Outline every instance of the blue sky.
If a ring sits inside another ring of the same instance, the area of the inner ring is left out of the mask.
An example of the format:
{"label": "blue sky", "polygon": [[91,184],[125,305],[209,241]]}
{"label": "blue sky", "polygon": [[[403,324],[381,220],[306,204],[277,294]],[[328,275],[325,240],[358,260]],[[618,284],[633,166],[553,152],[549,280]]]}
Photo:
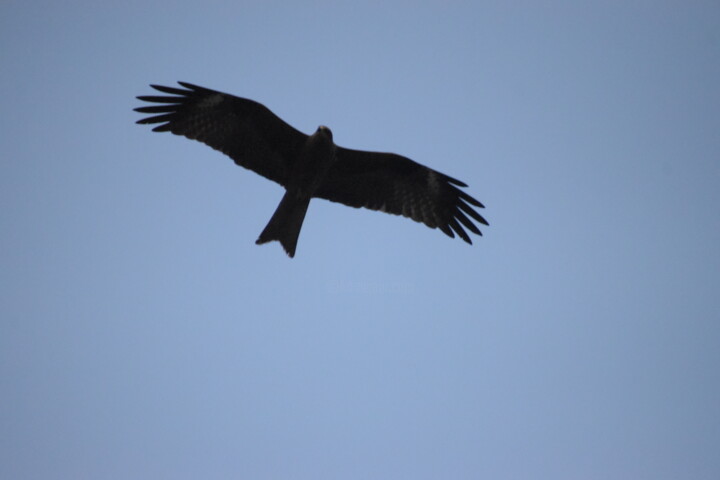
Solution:
{"label": "blue sky", "polygon": [[[717,479],[720,475],[720,253],[720,8],[716,2],[319,2],[122,2],[4,2],[0,8],[0,86],[4,95],[0,155],[0,477],[18,479],[237,478],[260,479],[527,479]],[[400,153],[466,182],[491,224],[472,247],[405,219],[316,200],[311,203],[294,260],[276,244],[253,245],[282,196],[282,189],[203,145],[136,125],[135,96],[150,94],[149,83],[172,84],[178,79],[258,100],[306,134],[328,124],[339,146]]]}

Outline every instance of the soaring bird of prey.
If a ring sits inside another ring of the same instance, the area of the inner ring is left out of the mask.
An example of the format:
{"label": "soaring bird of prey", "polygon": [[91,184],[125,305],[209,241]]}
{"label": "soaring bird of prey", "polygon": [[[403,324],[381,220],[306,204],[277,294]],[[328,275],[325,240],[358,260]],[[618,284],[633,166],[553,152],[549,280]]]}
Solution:
{"label": "soaring bird of prey", "polygon": [[139,124],[159,124],[152,131],[161,132],[168,131],[203,143],[229,156],[238,165],[253,171],[283,186],[286,192],[271,219],[257,240],[256,245],[278,240],[288,255],[293,258],[304,218],[311,198],[320,198],[357,208],[361,207],[407,217],[441,231],[452,238],[457,235],[470,245],[471,240],[464,228],[477,235],[483,235],[471,219],[486,226],[488,222],[472,207],[485,208],[480,202],[457,187],[468,187],[465,183],[396,154],[356,150],[335,146],[330,128],[321,125],[310,137],[295,129],[258,102],[183,82],[177,82],[184,88],[150,85],[168,96],[140,96],[136,98],[156,105],[135,108],[138,112],[152,115],[138,121]]}

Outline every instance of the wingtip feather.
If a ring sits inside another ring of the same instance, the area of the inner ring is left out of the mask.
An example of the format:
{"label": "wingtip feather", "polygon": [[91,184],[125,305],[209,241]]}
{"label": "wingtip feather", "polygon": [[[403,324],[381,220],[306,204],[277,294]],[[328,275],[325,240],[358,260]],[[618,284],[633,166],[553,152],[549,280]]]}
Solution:
{"label": "wingtip feather", "polygon": [[163,86],[161,85],[151,84],[150,86],[154,89],[163,93],[169,94],[173,95],[186,96],[190,93],[190,90],[185,90],[174,87]]}
{"label": "wingtip feather", "polygon": [[449,237],[451,238],[455,238],[455,235],[451,229],[446,225],[440,225],[438,228],[445,234]]}
{"label": "wingtip feather", "polygon": [[203,90],[203,88],[191,83],[182,81],[178,81],[177,83],[183,87],[190,90]]}
{"label": "wingtip feather", "polygon": [[458,209],[455,213],[455,217],[470,231],[475,234],[480,235],[481,233],[478,227],[471,221]]}

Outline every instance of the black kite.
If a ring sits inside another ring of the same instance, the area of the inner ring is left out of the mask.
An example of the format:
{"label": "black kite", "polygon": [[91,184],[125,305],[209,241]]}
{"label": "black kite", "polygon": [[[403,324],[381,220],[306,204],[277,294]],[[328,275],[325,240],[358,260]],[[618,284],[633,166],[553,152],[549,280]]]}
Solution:
{"label": "black kite", "polygon": [[473,243],[463,227],[478,235],[483,235],[469,217],[482,224],[489,225],[472,207],[484,208],[481,203],[457,187],[467,187],[464,183],[396,154],[354,150],[336,146],[329,128],[321,125],[312,136],[303,134],[285,122],[260,103],[187,83],[177,82],[186,89],[151,85],[155,89],[171,96],[138,96],[140,100],[159,104],[134,109],[138,112],[153,114],[136,122],[140,124],[160,124],[152,130],[159,132],[167,131],[200,141],[232,158],[236,163],[282,185],[286,192],[277,209],[257,240],[257,245],[278,239],[290,258],[294,256],[299,233],[310,201],[314,196],[354,207],[361,207],[407,217],[433,228],[438,228],[450,237],[459,236],[467,243]]}

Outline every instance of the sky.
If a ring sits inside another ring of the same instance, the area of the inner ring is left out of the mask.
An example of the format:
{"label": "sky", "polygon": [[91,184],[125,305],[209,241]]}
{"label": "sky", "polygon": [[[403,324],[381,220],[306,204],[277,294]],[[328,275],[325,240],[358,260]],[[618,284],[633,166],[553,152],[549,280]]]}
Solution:
{"label": "sky", "polygon": [[[15,479],[579,479],[718,479],[720,469],[720,5],[714,1],[240,2],[62,2],[5,0],[0,5],[0,203],[0,478]],[[305,134],[327,124],[342,147],[399,153],[467,183],[490,224],[471,246],[406,219],[314,199],[306,217],[295,258],[289,259],[278,244],[254,245],[284,190],[202,144],[136,124],[136,96],[152,94],[149,84],[171,85],[180,80],[257,100]]]}

